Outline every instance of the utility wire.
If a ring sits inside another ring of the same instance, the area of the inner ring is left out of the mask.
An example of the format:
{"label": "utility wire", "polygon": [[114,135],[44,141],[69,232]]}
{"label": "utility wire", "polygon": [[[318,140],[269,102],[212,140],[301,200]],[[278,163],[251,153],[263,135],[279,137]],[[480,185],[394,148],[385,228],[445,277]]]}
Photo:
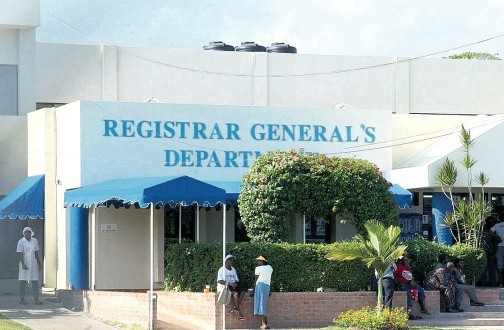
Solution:
{"label": "utility wire", "polygon": [[245,74],[229,73],[205,70],[181,66],[163,62],[145,57],[126,50],[125,48],[109,45],[83,32],[77,28],[59,18],[59,17],[47,10],[34,0],[30,0],[33,2],[45,13],[68,28],[100,45],[141,60],[165,67],[173,69],[196,73],[222,76],[245,77],[272,78],[282,78],[297,77],[312,76],[331,75],[379,68],[394,65],[398,63],[408,62],[460,49],[504,37],[504,33],[494,36],[473,42],[459,46],[415,57],[373,65],[361,67],[321,72],[304,73],[294,74],[287,74],[283,75],[279,74],[271,74],[261,75]]}
{"label": "utility wire", "polygon": [[[459,126],[456,127],[448,128],[400,138],[377,142],[365,145],[346,147],[334,152],[324,152],[325,155],[335,155],[333,156],[355,153],[372,151],[424,142],[456,134],[458,134]],[[132,159],[126,160],[108,159],[101,157],[93,157],[82,155],[81,158],[93,161],[99,161],[105,163],[115,163],[158,164],[161,163],[156,161],[138,160]],[[169,139],[171,142],[209,151],[219,152],[223,152],[227,150],[198,145],[177,139]],[[470,127],[472,129],[482,127],[491,124],[495,124],[495,120],[492,115],[490,116],[476,125]],[[103,107],[95,101],[89,101],[92,103],[103,111],[120,120],[122,119],[114,113]],[[54,153],[33,149],[28,149],[29,151],[43,153],[54,156]],[[66,157],[75,157],[72,155],[68,155],[60,153],[61,156]],[[497,125],[504,122],[504,118],[499,120]],[[430,136],[435,133],[437,135]],[[411,141],[407,141],[407,140],[415,139]]]}

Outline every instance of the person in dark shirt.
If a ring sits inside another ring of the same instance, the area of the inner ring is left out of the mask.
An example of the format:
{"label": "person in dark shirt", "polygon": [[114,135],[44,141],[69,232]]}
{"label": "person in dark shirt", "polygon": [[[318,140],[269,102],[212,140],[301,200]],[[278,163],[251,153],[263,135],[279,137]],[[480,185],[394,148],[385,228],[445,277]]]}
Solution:
{"label": "person in dark shirt", "polygon": [[439,290],[444,301],[445,307],[445,311],[450,313],[463,312],[460,306],[462,298],[462,289],[456,287],[451,275],[446,266],[449,261],[448,257],[441,253],[438,257],[438,263],[434,269],[428,274],[424,281],[424,287],[429,290]]}

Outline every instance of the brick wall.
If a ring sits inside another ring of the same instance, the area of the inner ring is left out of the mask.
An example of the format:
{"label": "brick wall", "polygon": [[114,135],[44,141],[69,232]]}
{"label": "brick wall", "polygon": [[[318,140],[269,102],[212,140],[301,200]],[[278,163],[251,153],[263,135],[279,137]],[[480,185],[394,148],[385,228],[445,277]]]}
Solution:
{"label": "brick wall", "polygon": [[[113,291],[86,291],[64,290],[58,290],[57,293],[62,305],[67,309],[84,311],[86,315],[106,321],[114,321],[126,324],[139,324],[148,329],[149,321],[149,293]],[[155,302],[154,305],[154,323],[156,320],[157,311]]]}
{"label": "brick wall", "polygon": [[[342,312],[351,309],[358,309],[364,306],[376,306],[376,294],[372,292],[363,292],[319,292],[273,293],[268,302],[269,318],[269,323],[275,327],[290,328],[324,327],[332,324],[332,320]],[[192,329],[214,329],[222,327],[222,306],[216,303],[215,294],[193,293],[160,293],[158,297],[158,320]],[[231,305],[226,308],[226,328],[237,329],[259,328],[261,318],[253,315],[253,298],[246,296],[242,302],[241,308],[246,320],[237,320],[236,315],[229,313]],[[439,313],[440,300],[438,291],[426,291],[427,299],[427,306],[432,313]],[[405,292],[395,292],[394,301],[394,307],[401,307],[406,305],[406,299]],[[414,303],[414,312],[419,313],[419,304]],[[181,316],[189,315],[185,320],[181,320]],[[201,318],[197,323],[196,318]]]}
{"label": "brick wall", "polygon": [[500,300],[500,292],[501,292],[500,288],[477,288],[477,291],[476,291],[479,301],[484,303],[487,304],[496,302]]}
{"label": "brick wall", "polygon": [[190,292],[158,292],[157,307],[157,319],[164,322],[178,325],[181,327],[193,329],[215,329],[216,309],[221,306],[216,304],[216,298],[214,293],[207,294]]}
{"label": "brick wall", "polygon": [[[361,291],[359,292],[319,292],[273,293],[268,304],[270,316],[268,321],[276,328],[301,328],[324,327],[332,324],[332,320],[342,312],[351,309],[358,309],[364,306],[376,306],[376,296],[375,292]],[[149,312],[148,293],[109,291],[84,291],[58,290],[57,294],[63,306],[69,309],[85,311],[87,315],[104,320],[115,321],[126,324],[138,323],[144,327],[148,327]],[[180,328],[193,329],[218,329],[222,327],[222,305],[217,303],[215,293],[173,292],[156,292],[157,296],[154,318]],[[226,307],[226,328],[239,329],[256,328],[260,327],[260,318],[253,315],[253,298],[246,296],[242,302],[242,311],[246,320],[237,320],[236,315],[230,313],[230,306]],[[478,298],[483,302],[488,303],[499,301],[500,290],[497,288],[477,289]],[[426,305],[429,311],[434,314],[440,312],[440,296],[438,291],[426,291]],[[393,307],[402,307],[406,305],[406,292],[396,291],[394,295]],[[464,294],[462,305],[463,309],[469,305],[468,295]],[[419,303],[413,302],[413,313],[419,314]]]}

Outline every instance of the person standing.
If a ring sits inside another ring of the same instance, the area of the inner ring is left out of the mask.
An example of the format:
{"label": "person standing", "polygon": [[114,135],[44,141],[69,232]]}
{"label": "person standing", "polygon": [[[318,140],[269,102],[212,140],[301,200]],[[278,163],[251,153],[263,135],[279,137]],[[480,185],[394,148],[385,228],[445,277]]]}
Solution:
{"label": "person standing", "polygon": [[[393,272],[396,270],[396,264],[394,263],[390,265],[389,265],[385,271],[383,277],[382,281],[382,285],[384,293],[384,307],[387,308],[392,309],[392,303],[394,294],[395,286],[395,280]],[[375,270],[375,276],[378,276],[378,274]]]}
{"label": "person standing", "polygon": [[256,260],[258,265],[255,269],[254,286],[255,284],[254,293],[254,314],[257,315],[262,316],[261,323],[261,329],[270,329],[267,319],[268,313],[267,308],[267,304],[270,291],[271,277],[273,270],[265,256],[260,256],[256,258]]}
{"label": "person standing", "polygon": [[232,299],[234,307],[231,309],[231,313],[238,313],[237,319],[241,320],[245,319],[241,311],[240,306],[241,302],[244,297],[244,292],[243,288],[239,285],[239,281],[237,273],[235,268],[233,267],[234,263],[234,255],[228,254],[225,258],[225,266],[221,267],[218,272],[217,281],[217,292],[221,292],[227,285],[232,294]]}
{"label": "person standing", "polygon": [[23,230],[23,238],[20,239],[17,244],[17,251],[19,258],[19,271],[20,299],[20,304],[25,305],[29,303],[25,300],[26,292],[26,287],[29,280],[32,285],[32,289],[35,300],[35,304],[43,304],[39,299],[38,273],[41,269],[41,263],[38,255],[39,247],[37,239],[33,237],[35,232],[29,227],[25,227]]}
{"label": "person standing", "polygon": [[497,250],[497,265],[498,273],[500,280],[499,279],[500,286],[504,286],[504,222],[500,222],[493,225],[489,230],[500,238],[500,242],[498,243]]}

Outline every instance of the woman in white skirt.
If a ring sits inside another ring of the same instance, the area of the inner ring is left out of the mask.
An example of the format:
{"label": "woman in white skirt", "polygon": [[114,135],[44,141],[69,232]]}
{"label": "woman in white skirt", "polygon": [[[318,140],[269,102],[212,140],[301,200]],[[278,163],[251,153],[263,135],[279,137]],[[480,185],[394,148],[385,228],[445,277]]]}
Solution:
{"label": "woman in white skirt", "polygon": [[254,315],[262,316],[261,325],[261,329],[269,329],[267,318],[268,314],[267,309],[267,303],[270,291],[271,276],[273,271],[272,267],[269,264],[267,259],[263,256],[256,257],[256,260],[258,265],[255,269],[255,277],[254,282],[255,286],[254,295]]}

